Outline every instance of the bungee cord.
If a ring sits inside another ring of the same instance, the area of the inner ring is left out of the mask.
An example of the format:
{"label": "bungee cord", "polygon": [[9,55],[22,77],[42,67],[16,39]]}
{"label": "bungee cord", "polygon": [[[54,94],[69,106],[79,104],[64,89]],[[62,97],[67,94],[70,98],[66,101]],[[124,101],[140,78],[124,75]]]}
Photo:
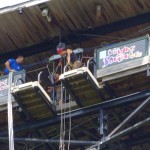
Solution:
{"label": "bungee cord", "polygon": [[68,140],[69,138],[68,146],[68,150],[70,149],[70,145],[71,131],[71,96],[69,94],[69,133],[68,134],[69,136]]}
{"label": "bungee cord", "polygon": [[[76,129],[77,128],[82,125],[83,125],[88,122],[98,117],[96,116],[91,118],[90,118],[87,120],[73,127],[72,126],[72,130]],[[43,143],[39,144],[29,150],[33,150],[38,147],[45,143],[46,142],[41,142]],[[60,134],[59,134],[55,136],[50,139],[56,139],[54,138],[60,137]],[[70,131],[68,130],[66,130],[66,133]]]}
{"label": "bungee cord", "polygon": [[48,67],[45,67],[47,66],[43,67],[40,68],[36,69],[35,69],[31,71],[27,71],[26,73],[32,73],[38,71],[43,70]]}
{"label": "bungee cord", "polygon": [[62,104],[63,94],[62,90],[63,92],[63,86],[61,82],[61,97],[59,101],[60,101],[61,109],[61,119],[60,132],[60,137],[59,150],[64,150],[64,143],[63,140],[64,142],[64,137],[63,124],[63,111]]}

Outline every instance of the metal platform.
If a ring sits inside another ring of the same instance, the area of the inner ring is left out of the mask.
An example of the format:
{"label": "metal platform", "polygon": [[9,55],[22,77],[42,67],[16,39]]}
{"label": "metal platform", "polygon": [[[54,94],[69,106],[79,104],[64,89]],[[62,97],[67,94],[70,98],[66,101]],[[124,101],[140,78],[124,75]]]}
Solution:
{"label": "metal platform", "polygon": [[[0,76],[0,112],[2,111],[6,111],[8,106],[7,107],[8,97],[8,75],[2,75],[4,76]],[[13,75],[12,79],[13,85],[17,84],[18,85],[22,84],[22,82],[25,82],[25,70],[21,71],[13,73]],[[12,101],[12,107],[14,108],[18,106],[18,105],[14,99],[15,98],[11,97]]]}
{"label": "metal platform", "polygon": [[84,67],[80,68],[66,72],[65,73],[60,75],[60,79],[68,92],[70,93],[71,97],[75,100],[79,107],[84,107],[96,104],[96,103],[100,103],[102,99],[102,96],[100,92],[99,85],[99,84],[95,78],[87,67]]}
{"label": "metal platform", "polygon": [[51,99],[49,96],[42,87],[36,80],[35,82],[31,82],[27,83],[17,86],[13,87],[12,90],[12,94],[15,98],[18,104],[26,114],[27,115],[33,118],[38,119],[50,117],[56,114],[55,112],[55,108]]}

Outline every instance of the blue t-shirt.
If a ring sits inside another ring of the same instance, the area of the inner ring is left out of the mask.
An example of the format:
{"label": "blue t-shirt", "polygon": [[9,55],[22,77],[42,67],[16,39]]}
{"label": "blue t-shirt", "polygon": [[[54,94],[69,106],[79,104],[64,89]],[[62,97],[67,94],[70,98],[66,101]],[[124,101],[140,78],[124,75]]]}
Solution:
{"label": "blue t-shirt", "polygon": [[[8,60],[10,64],[10,67],[12,70],[19,71],[23,70],[23,67],[19,64],[17,63],[15,59],[10,59]],[[4,71],[4,74],[8,74],[9,72],[10,71],[6,68]]]}

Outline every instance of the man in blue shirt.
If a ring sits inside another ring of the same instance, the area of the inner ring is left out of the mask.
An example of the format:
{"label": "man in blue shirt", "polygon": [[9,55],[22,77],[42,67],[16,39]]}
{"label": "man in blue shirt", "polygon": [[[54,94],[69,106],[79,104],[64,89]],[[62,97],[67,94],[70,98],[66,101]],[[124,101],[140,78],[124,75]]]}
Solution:
{"label": "man in blue shirt", "polygon": [[23,70],[23,69],[22,65],[24,61],[24,57],[23,56],[19,56],[15,59],[8,59],[10,60],[6,61],[5,66],[6,67],[4,71],[4,73],[5,75],[12,71],[15,72]]}

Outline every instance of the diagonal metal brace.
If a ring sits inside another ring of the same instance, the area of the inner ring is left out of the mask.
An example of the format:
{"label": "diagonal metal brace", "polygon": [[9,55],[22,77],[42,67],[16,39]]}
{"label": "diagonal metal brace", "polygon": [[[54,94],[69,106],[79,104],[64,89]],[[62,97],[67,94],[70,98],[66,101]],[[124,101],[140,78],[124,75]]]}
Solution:
{"label": "diagonal metal brace", "polygon": [[120,132],[115,134],[110,137],[106,137],[105,141],[101,141],[97,142],[97,144],[91,146],[87,149],[85,150],[99,150],[103,149],[105,145],[109,144],[109,143],[114,141],[118,139],[120,139],[120,137],[121,137],[135,130],[136,130],[141,127],[145,125],[150,123],[150,117],[146,118],[145,120],[141,121],[130,127]]}
{"label": "diagonal metal brace", "polygon": [[144,102],[131,113],[125,120],[112,131],[108,136],[109,137],[110,137],[120,129],[126,125],[133,117],[147,105],[150,101],[150,97],[148,97]]}

